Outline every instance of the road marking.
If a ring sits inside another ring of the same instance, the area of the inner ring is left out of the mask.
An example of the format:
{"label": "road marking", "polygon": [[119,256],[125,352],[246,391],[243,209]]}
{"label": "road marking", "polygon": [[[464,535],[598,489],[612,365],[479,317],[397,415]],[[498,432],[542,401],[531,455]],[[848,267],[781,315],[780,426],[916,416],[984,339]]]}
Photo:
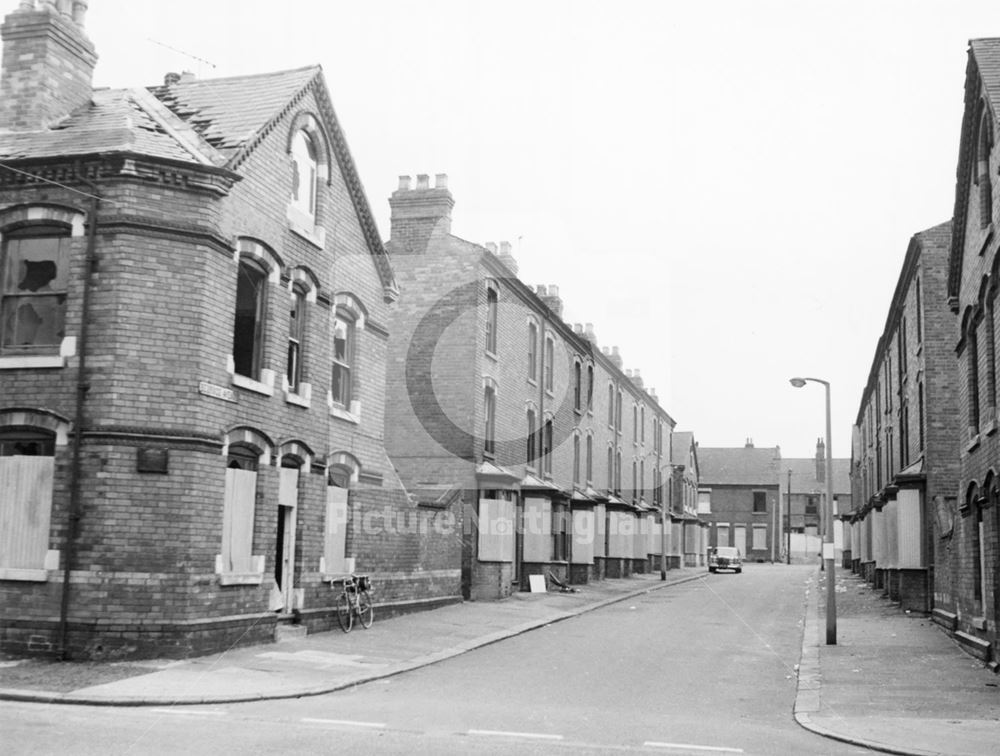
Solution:
{"label": "road marking", "polygon": [[308,723],[358,727],[379,729],[387,727],[385,723],[369,722],[316,718],[302,718],[300,721]]}
{"label": "road marking", "polygon": [[554,740],[562,740],[564,736],[556,734],[529,733],[523,732],[486,730],[472,729],[468,731],[468,735],[509,737]]}
{"label": "road marking", "polygon": [[154,713],[200,716],[223,716],[227,713],[225,711],[217,710],[189,709],[191,708],[176,707],[167,709],[163,708],[156,708],[149,710]]}
{"label": "road marking", "polygon": [[740,748],[718,747],[678,743],[670,743],[650,741],[646,741],[643,745],[646,747],[665,748],[684,750],[691,750],[728,753],[744,753],[744,750]]}

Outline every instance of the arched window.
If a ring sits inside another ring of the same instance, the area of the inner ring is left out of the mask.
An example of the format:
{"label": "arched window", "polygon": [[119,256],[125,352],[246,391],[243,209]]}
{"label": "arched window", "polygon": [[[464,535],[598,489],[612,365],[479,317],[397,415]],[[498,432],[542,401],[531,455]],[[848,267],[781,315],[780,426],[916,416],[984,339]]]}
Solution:
{"label": "arched window", "polygon": [[988,227],[992,221],[992,183],[990,171],[990,160],[993,143],[992,126],[989,108],[984,103],[980,103],[981,114],[978,123],[978,130],[975,147],[974,183],[978,185],[979,193],[979,206],[981,227]]}
{"label": "arched window", "polygon": [[305,339],[306,317],[306,290],[299,284],[292,286],[289,320],[288,347],[286,369],[286,378],[289,392],[298,393],[303,373],[302,369]]}
{"label": "arched window", "polygon": [[533,321],[529,321],[528,326],[528,380],[532,382],[537,381],[538,373],[538,350],[539,346],[538,339],[538,325]]}
{"label": "arched window", "polygon": [[579,360],[574,361],[574,407],[575,411],[580,412],[582,408],[583,389],[582,384],[582,366]]}
{"label": "arched window", "polygon": [[335,406],[349,411],[352,398],[352,375],[354,360],[354,321],[339,313],[333,319],[333,359],[331,385],[332,400]]}
{"label": "arched window", "polygon": [[536,411],[530,407],[527,411],[526,461],[526,465],[530,468],[535,468],[537,453],[536,448],[537,426]]}
{"label": "arched window", "polygon": [[484,388],[484,413],[485,423],[484,446],[484,453],[490,455],[494,455],[496,451],[496,386],[492,381],[488,381]]}
{"label": "arched window", "polygon": [[319,172],[319,159],[317,146],[314,137],[303,128],[296,131],[292,139],[291,151],[293,172],[292,179],[292,204],[300,212],[311,218],[315,218],[317,203]]}
{"label": "arched window", "polygon": [[497,350],[498,304],[498,294],[496,288],[490,284],[487,289],[487,309],[486,332],[486,351],[491,354],[495,354]]}
{"label": "arched window", "polygon": [[581,461],[581,442],[579,433],[575,433],[573,439],[573,481],[574,485],[580,485]]}
{"label": "arched window", "polygon": [[249,257],[241,257],[238,264],[232,352],[235,373],[259,381],[263,358],[263,351],[267,272],[257,261]]}

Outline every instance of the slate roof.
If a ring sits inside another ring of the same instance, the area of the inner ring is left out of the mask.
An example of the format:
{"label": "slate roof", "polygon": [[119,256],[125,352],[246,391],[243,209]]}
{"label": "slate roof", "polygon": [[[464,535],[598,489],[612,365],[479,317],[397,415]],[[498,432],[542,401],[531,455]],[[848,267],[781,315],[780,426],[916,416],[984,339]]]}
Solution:
{"label": "slate roof", "polygon": [[687,464],[688,458],[694,438],[693,432],[676,431],[671,434],[671,461],[676,464]]}
{"label": "slate roof", "polygon": [[[818,480],[816,474],[816,460],[812,458],[789,458],[780,460],[780,475],[782,488],[787,484],[787,471],[791,469],[791,493],[795,494],[804,493],[821,492],[825,491],[825,483]],[[850,460],[843,458],[834,458],[832,462],[833,474],[833,494],[851,494],[851,488],[849,475],[850,467]]]}
{"label": "slate roof", "polygon": [[258,133],[284,112],[296,96],[317,77],[321,70],[317,65],[297,69],[253,75],[204,80],[197,79],[149,88],[152,93],[177,116],[191,125],[203,139],[229,158],[251,142]]}
{"label": "slate roof", "polygon": [[140,90],[114,89],[94,90],[91,105],[77,110],[52,129],[29,132],[0,132],[0,159],[59,157],[110,152],[128,152],[156,158],[205,163],[205,155],[215,164],[225,164],[254,143],[296,100],[296,96],[316,79],[321,70],[317,65],[293,70],[209,80],[194,80]]}
{"label": "slate roof", "polygon": [[40,131],[0,132],[0,159],[38,159],[120,152],[134,153],[155,158],[189,162],[202,162],[194,151],[171,134],[164,120],[142,104],[143,98],[140,92],[120,89],[112,90],[94,90],[91,105],[76,111],[51,129]]}
{"label": "slate roof", "polygon": [[343,175],[383,286],[384,297],[390,302],[398,293],[395,277],[354,164],[328,96],[319,65],[283,71],[208,80],[192,80],[142,89],[95,89],[90,102],[49,129],[29,132],[0,132],[0,161],[39,160],[98,154],[125,153],[154,159],[184,162],[206,168],[237,170],[244,157],[271,131],[273,124],[291,110],[310,87],[319,101],[324,128],[330,128],[331,152]]}
{"label": "slate roof", "polygon": [[699,465],[699,485],[708,486],[715,484],[766,486],[777,486],[780,461],[780,454],[776,448],[759,448],[753,447],[731,448],[711,448],[699,446],[697,450]]}

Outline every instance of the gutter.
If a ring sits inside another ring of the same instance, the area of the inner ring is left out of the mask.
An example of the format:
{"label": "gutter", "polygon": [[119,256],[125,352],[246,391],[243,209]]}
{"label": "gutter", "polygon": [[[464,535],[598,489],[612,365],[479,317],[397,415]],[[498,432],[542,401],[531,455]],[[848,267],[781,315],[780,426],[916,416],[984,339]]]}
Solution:
{"label": "gutter", "polygon": [[[65,661],[70,659],[68,644],[68,617],[70,602],[70,584],[71,572],[76,560],[77,542],[80,529],[79,525],[83,515],[80,488],[82,473],[82,443],[85,400],[90,387],[86,372],[92,274],[96,264],[96,231],[98,219],[98,198],[93,196],[88,214],[88,230],[83,282],[82,312],[78,347],[79,351],[73,431],[73,441],[70,477],[70,503],[68,515],[68,528],[65,541],[63,565],[63,582],[61,598],[59,626],[60,644],[60,658]],[[77,179],[89,185],[93,193],[97,194],[97,187],[82,176],[78,166]]]}

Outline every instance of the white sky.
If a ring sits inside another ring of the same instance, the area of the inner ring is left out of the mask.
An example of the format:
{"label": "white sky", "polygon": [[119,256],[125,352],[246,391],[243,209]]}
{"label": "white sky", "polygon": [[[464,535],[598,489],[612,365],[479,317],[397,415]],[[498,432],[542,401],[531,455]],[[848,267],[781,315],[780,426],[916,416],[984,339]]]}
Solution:
{"label": "white sky", "polygon": [[[793,389],[786,379],[799,373],[833,382],[833,453],[850,456],[850,430],[910,235],[948,219],[952,210],[968,39],[1000,35],[1000,4],[983,0],[841,0],[832,3],[803,0],[548,0],[489,2],[470,0],[91,0],[87,27],[100,55],[95,83],[115,87],[158,84],[166,72],[190,69],[203,78],[263,72],[320,63],[384,239],[389,232],[387,199],[401,174],[448,173],[455,200],[453,232],[474,242],[511,240],[524,282],[560,285],[567,321],[593,321],[600,345],[619,345],[628,368],[639,368],[681,430],[692,430],[703,446],[781,445],[784,457],[811,457],[824,428],[822,388]],[[214,68],[163,46],[212,62]]]}

